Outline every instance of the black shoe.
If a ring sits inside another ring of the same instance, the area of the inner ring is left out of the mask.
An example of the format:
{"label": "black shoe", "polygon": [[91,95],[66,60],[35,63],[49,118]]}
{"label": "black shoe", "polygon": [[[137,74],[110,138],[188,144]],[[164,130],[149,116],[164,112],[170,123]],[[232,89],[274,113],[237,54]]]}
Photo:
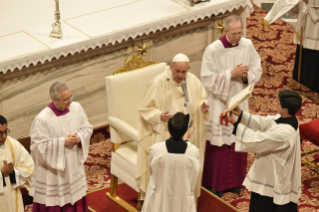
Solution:
{"label": "black shoe", "polygon": [[214,194],[221,198],[223,196],[224,192],[222,191],[216,191],[211,187],[207,187],[209,186],[205,187],[205,188]]}
{"label": "black shoe", "polygon": [[233,189],[229,189],[228,191],[233,193],[238,194],[241,192],[241,188],[231,188]]}

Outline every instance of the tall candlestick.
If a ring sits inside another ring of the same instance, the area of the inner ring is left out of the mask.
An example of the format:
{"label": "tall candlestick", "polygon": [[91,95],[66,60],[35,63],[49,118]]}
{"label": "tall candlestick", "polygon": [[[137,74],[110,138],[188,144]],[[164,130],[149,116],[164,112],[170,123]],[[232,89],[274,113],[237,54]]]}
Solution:
{"label": "tall candlestick", "polygon": [[52,24],[52,28],[53,28],[52,32],[50,33],[50,37],[56,38],[63,39],[63,35],[61,27],[60,18],[59,4],[59,0],[54,0],[56,1],[55,18],[56,22]]}

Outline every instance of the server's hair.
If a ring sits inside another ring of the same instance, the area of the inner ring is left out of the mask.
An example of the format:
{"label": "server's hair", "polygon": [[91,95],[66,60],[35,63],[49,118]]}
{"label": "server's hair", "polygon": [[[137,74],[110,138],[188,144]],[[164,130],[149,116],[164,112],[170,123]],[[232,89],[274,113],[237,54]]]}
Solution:
{"label": "server's hair", "polygon": [[188,119],[186,115],[180,112],[177,112],[173,117],[169,119],[168,123],[168,127],[170,135],[175,139],[179,139],[183,137],[186,132],[188,128]]}
{"label": "server's hair", "polygon": [[236,15],[231,15],[227,17],[226,17],[224,21],[225,26],[225,30],[228,31],[229,31],[229,23],[233,22],[237,22],[240,21],[243,28],[243,22],[241,17]]}
{"label": "server's hair", "polygon": [[7,124],[7,121],[5,117],[1,115],[0,116],[0,124],[2,125]]}
{"label": "server's hair", "polygon": [[287,108],[289,114],[291,115],[295,115],[301,107],[302,103],[302,99],[300,95],[297,93],[293,91],[289,90],[283,90],[279,92],[278,96],[281,106],[282,109]]}
{"label": "server's hair", "polygon": [[50,91],[50,95],[51,99],[54,98],[58,100],[60,99],[60,95],[59,92],[63,91],[69,88],[67,84],[61,81],[57,81],[59,82],[56,82],[51,86]]}

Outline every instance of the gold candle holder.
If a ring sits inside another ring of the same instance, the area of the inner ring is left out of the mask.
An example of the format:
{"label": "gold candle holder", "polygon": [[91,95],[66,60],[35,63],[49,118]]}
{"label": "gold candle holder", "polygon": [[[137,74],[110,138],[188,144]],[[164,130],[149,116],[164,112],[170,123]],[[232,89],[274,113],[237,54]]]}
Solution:
{"label": "gold candle holder", "polygon": [[61,27],[60,17],[59,4],[59,0],[55,0],[56,4],[55,17],[56,22],[52,24],[52,28],[53,28],[52,32],[50,33],[50,37],[56,38],[63,39],[63,35]]}

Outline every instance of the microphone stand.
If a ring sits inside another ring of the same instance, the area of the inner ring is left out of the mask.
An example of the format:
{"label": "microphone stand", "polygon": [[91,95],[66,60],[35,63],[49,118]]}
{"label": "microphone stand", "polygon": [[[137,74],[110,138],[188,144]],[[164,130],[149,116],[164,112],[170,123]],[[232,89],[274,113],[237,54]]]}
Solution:
{"label": "microphone stand", "polygon": [[188,128],[190,127],[192,122],[191,121],[191,113],[189,101],[188,95],[186,87],[186,84],[184,80],[181,84],[185,97],[187,106],[188,107],[189,117]]}

